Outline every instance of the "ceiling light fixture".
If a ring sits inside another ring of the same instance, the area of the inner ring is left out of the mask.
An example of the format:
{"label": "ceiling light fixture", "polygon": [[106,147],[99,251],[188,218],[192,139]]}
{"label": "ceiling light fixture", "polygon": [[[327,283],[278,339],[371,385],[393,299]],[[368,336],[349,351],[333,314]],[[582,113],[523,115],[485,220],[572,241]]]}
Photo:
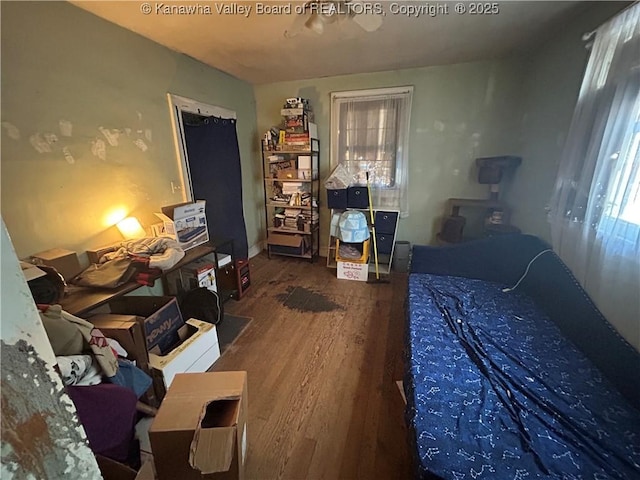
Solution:
{"label": "ceiling light fixture", "polygon": [[321,16],[314,14],[305,22],[305,27],[311,30],[316,34],[321,35],[324,31],[324,22]]}
{"label": "ceiling light fixture", "polygon": [[371,12],[360,0],[310,0],[304,5],[303,12],[296,16],[290,28],[284,31],[285,38],[293,38],[304,32],[306,28],[318,35],[322,35],[325,31],[325,26],[333,23],[345,21],[352,21],[366,32],[375,32],[382,24],[383,11],[375,11]]}

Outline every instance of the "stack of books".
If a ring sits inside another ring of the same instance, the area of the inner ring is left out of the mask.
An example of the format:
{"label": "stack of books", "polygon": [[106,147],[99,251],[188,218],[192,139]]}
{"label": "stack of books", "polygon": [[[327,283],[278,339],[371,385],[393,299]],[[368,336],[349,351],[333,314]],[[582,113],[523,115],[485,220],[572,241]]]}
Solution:
{"label": "stack of books", "polygon": [[313,121],[313,116],[308,99],[296,97],[286,99],[281,112],[283,123],[279,140],[282,149],[293,150],[310,150],[311,146],[311,138],[316,138],[310,135],[310,125]]}

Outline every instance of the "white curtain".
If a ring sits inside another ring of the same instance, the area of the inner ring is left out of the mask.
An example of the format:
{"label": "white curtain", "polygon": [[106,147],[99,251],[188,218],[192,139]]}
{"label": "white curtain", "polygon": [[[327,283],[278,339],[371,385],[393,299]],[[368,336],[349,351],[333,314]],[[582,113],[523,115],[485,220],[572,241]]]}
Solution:
{"label": "white curtain", "polygon": [[354,185],[366,185],[366,173],[368,172],[374,208],[387,208],[400,210],[402,216],[408,216],[408,147],[409,125],[412,89],[408,87],[401,89],[381,89],[377,91],[333,93],[332,98],[332,168],[340,163],[345,166]]}
{"label": "white curtain", "polygon": [[629,342],[640,350],[640,4],[636,3],[602,26],[597,31],[561,162],[551,206],[550,216],[554,248],[568,265],[606,317]]}

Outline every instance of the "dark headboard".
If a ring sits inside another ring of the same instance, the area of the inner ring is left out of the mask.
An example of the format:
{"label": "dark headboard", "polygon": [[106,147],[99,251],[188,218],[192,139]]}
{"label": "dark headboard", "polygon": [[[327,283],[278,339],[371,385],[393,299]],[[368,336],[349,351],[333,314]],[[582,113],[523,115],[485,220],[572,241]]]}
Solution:
{"label": "dark headboard", "polygon": [[559,327],[566,336],[574,342],[633,405],[640,410],[640,353],[624,339],[604,317],[561,259],[552,251],[550,246],[537,237],[529,235],[504,235],[443,247],[413,246],[410,273],[426,273],[466,277],[503,283],[510,287],[516,284],[522,276],[530,262],[539,254],[538,258],[530,265],[528,274],[517,287],[533,298],[536,302]]}

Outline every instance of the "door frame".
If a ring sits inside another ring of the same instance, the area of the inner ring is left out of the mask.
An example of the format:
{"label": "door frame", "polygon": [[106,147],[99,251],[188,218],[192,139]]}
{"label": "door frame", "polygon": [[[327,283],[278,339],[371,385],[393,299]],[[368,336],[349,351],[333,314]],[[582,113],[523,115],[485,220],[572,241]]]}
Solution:
{"label": "door frame", "polygon": [[173,133],[181,185],[177,186],[172,183],[173,194],[178,187],[182,192],[183,201],[194,201],[184,129],[182,116],[182,112],[186,112],[206,116],[214,116],[227,119],[238,119],[235,111],[222,107],[208,104],[192,99],[169,93],[167,93],[167,97],[170,110],[170,115]]}

